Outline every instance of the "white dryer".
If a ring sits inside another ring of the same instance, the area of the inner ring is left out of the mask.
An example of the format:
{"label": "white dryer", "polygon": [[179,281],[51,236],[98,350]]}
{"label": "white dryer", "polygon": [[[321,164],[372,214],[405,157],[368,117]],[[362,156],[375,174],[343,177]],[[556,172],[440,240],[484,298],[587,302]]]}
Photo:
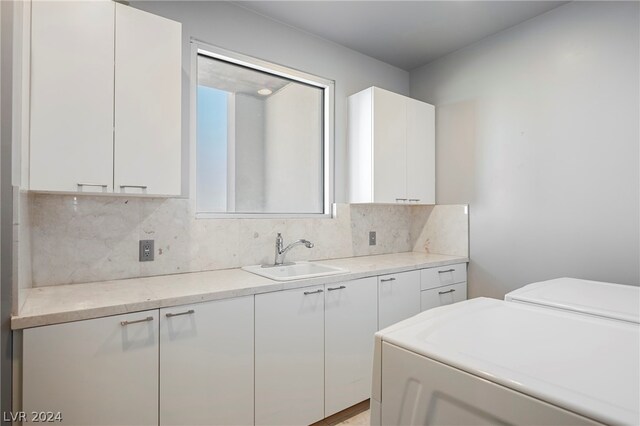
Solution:
{"label": "white dryer", "polygon": [[570,278],[560,278],[551,280],[533,283],[511,292],[505,296],[505,300],[515,302],[597,316],[640,324],[640,287]]}
{"label": "white dryer", "polygon": [[459,425],[504,424],[566,425],[577,424],[640,424],[640,326],[624,321],[614,321],[590,316],[485,298],[478,298],[430,310],[378,332],[376,338],[371,406],[372,425],[426,425],[455,424]]}

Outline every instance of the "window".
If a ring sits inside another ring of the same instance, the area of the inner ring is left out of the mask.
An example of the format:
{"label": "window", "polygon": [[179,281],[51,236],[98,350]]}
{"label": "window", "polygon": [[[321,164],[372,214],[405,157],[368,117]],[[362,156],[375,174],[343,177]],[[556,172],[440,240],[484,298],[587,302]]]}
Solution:
{"label": "window", "polygon": [[231,217],[329,215],[332,201],[332,146],[333,82],[280,66],[219,49],[197,45],[194,49],[197,70],[196,99],[196,204],[199,217],[233,216]]}

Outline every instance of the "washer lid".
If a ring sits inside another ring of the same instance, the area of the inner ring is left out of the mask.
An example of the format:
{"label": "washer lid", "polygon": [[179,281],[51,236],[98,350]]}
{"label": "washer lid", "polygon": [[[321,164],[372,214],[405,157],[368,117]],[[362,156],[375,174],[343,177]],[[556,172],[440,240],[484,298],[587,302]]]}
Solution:
{"label": "washer lid", "polygon": [[634,286],[583,280],[572,278],[559,278],[530,284],[507,294],[504,300],[522,302],[545,306],[626,321],[640,324],[640,287]]}
{"label": "washer lid", "polygon": [[640,424],[640,326],[634,324],[492,299],[478,298],[426,311],[411,319],[409,324],[377,333],[382,340],[539,399],[607,424]]}

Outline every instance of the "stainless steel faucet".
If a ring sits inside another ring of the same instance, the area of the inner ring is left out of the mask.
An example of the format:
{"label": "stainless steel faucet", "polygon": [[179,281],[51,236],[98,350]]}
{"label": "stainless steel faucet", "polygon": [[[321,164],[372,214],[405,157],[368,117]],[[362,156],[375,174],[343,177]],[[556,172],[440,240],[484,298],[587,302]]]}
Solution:
{"label": "stainless steel faucet", "polygon": [[308,248],[313,248],[314,244],[308,240],[302,239],[296,241],[290,244],[283,248],[284,245],[283,240],[281,233],[278,233],[276,238],[275,251],[275,256],[274,265],[263,265],[266,266],[279,266],[292,264],[294,262],[285,262],[285,257],[288,252],[293,248],[299,245],[304,245]]}

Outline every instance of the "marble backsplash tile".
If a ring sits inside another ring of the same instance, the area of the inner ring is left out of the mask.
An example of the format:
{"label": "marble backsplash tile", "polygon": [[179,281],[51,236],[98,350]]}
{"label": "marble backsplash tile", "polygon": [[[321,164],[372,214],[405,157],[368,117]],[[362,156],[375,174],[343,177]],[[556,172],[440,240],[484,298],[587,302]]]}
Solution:
{"label": "marble backsplash tile", "polygon": [[426,219],[422,216],[414,217],[413,224],[414,228],[413,233],[420,233],[414,241],[414,245],[411,251],[420,251],[469,257],[469,234],[468,205],[436,205]]}
{"label": "marble backsplash tile", "polygon": [[[287,243],[299,238],[310,239],[315,245],[313,249],[297,248],[290,252],[288,258],[292,260],[317,260],[418,250],[423,251],[426,245],[432,253],[442,248],[461,254],[460,246],[469,244],[465,234],[463,244],[439,243],[437,238],[458,238],[458,231],[441,233],[425,230],[434,214],[438,225],[447,224],[447,214],[458,214],[461,210],[438,210],[441,206],[361,205],[338,204],[336,218],[262,219],[195,219],[194,203],[187,199],[135,198],[40,194],[30,194],[29,199],[30,222],[31,274],[33,287],[239,267],[245,265],[273,262],[275,235],[281,231]],[[140,239],[155,239],[155,262],[138,262],[138,243]],[[377,231],[377,246],[368,246],[368,232]]]}

